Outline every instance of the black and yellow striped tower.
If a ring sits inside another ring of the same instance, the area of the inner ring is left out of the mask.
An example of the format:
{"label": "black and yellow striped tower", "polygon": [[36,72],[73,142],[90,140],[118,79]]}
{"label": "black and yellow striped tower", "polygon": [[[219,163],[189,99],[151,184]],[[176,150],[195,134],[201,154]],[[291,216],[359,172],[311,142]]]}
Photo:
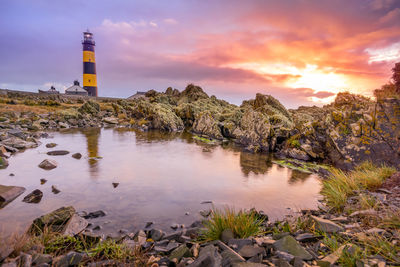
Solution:
{"label": "black and yellow striped tower", "polygon": [[88,31],[83,33],[84,35],[84,40],[82,41],[83,49],[83,88],[87,91],[89,96],[98,96],[97,83],[96,71],[95,58],[95,53],[94,46],[95,48],[95,43],[93,39],[93,34]]}

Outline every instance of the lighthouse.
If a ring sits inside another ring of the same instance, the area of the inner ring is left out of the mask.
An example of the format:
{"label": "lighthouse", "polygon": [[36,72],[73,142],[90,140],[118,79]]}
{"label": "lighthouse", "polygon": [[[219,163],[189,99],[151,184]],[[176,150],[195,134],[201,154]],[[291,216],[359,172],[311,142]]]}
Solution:
{"label": "lighthouse", "polygon": [[98,97],[97,82],[96,72],[95,57],[95,43],[93,39],[93,34],[89,30],[83,33],[84,37],[82,42],[83,50],[83,88],[87,91],[89,96],[93,96]]}

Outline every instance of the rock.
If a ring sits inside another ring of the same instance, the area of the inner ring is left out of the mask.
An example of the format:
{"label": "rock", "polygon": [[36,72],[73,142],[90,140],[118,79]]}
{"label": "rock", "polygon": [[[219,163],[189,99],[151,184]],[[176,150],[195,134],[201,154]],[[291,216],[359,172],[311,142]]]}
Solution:
{"label": "rock", "polygon": [[76,214],[74,214],[66,225],[64,231],[63,229],[63,234],[66,235],[70,236],[74,236],[79,233],[80,233],[88,226],[88,222],[83,218],[81,217]]}
{"label": "rock", "polygon": [[316,228],[322,231],[329,233],[335,233],[340,232],[344,230],[343,227],[340,226],[333,222],[329,220],[320,218],[315,216],[311,216],[312,220],[314,220],[315,224],[316,224]]}
{"label": "rock", "polygon": [[10,173],[10,174],[8,175],[12,177],[16,175],[14,173]]}
{"label": "rock", "polygon": [[32,256],[28,254],[21,252],[19,258],[19,262],[18,266],[23,267],[30,267],[32,264]]}
{"label": "rock", "polygon": [[247,238],[248,239],[230,239],[228,242],[228,246],[229,246],[235,250],[237,251],[241,249],[243,246],[248,245],[252,245],[253,243],[251,239]]}
{"label": "rock", "polygon": [[256,240],[257,245],[262,246],[267,248],[271,248],[272,246],[272,245],[277,241],[269,237],[265,236],[263,237],[254,238],[255,242]]}
{"label": "rock", "polygon": [[343,251],[346,246],[347,245],[343,245],[336,250],[336,251],[320,260],[317,260],[317,262],[318,266],[325,267],[325,266],[329,267],[335,264],[338,259],[339,259],[342,254]]}
{"label": "rock", "polygon": [[70,153],[69,151],[63,150],[53,150],[55,151],[51,151],[47,152],[47,155],[56,156],[62,155],[66,155]]}
{"label": "rock", "polygon": [[67,207],[62,207],[52,212],[35,219],[30,227],[29,232],[34,233],[41,233],[44,229],[45,227],[49,227],[51,231],[62,233],[66,225],[71,218],[74,214],[75,213],[75,209],[71,206]]}
{"label": "rock", "polygon": [[110,124],[118,124],[118,118],[114,117],[105,117],[104,119],[103,117],[103,122]]}
{"label": "rock", "polygon": [[175,230],[179,228],[179,225],[177,224],[173,224],[169,227],[174,230]]}
{"label": "rock", "polygon": [[276,254],[279,258],[288,262],[290,262],[295,259],[295,256],[292,255],[286,252],[281,251],[277,251]]}
{"label": "rock", "polygon": [[7,262],[3,262],[1,266],[4,267],[18,267],[18,265],[16,261],[15,260],[13,261]]}
{"label": "rock", "polygon": [[195,133],[208,136],[217,139],[223,139],[220,128],[219,128],[217,123],[214,119],[212,115],[209,111],[205,111],[205,112],[199,114],[195,120],[192,130]]}
{"label": "rock", "polygon": [[9,158],[11,156],[9,152],[7,151],[5,147],[0,145],[0,157],[7,158]]}
{"label": "rock", "polygon": [[265,252],[264,248],[260,247],[256,245],[245,245],[240,249],[238,253],[243,257],[246,258],[250,258],[259,254],[265,254]]}
{"label": "rock", "polygon": [[82,156],[82,154],[80,153],[76,153],[72,154],[72,157],[76,159],[80,159]]}
{"label": "rock", "polygon": [[152,222],[146,222],[145,228],[151,227],[150,226],[154,223]]}
{"label": "rock", "polygon": [[57,162],[53,160],[46,159],[42,161],[38,166],[43,169],[48,170],[49,170],[53,169],[57,167]]}
{"label": "rock", "polygon": [[61,191],[60,190],[55,187],[57,186],[52,185],[51,188],[53,193],[56,194],[60,193]]}
{"label": "rock", "polygon": [[114,182],[112,183],[113,187],[114,188],[118,187],[119,183]]}
{"label": "rock", "polygon": [[106,216],[106,213],[104,211],[100,210],[93,212],[91,212],[88,214],[84,216],[81,216],[86,219],[91,219],[95,218],[102,217]]}
{"label": "rock", "polygon": [[71,128],[70,127],[67,123],[63,122],[58,122],[59,127],[65,129]]}
{"label": "rock", "polygon": [[19,138],[22,139],[26,139],[27,135],[22,131],[18,129],[12,129],[8,131],[8,134]]}
{"label": "rock", "polygon": [[209,245],[203,249],[199,256],[193,263],[188,265],[188,266],[195,267],[204,267],[208,266],[213,267],[218,267],[222,266],[222,258],[220,254],[218,253],[218,249],[214,246],[213,245]]}
{"label": "rock", "polygon": [[240,263],[235,263],[231,266],[234,267],[263,267],[267,266],[267,265],[259,263],[249,262],[238,262]]}
{"label": "rock", "polygon": [[170,260],[177,259],[178,261],[179,262],[182,257],[191,257],[191,254],[189,249],[186,245],[182,245],[172,251],[169,257]]}
{"label": "rock", "polygon": [[221,255],[222,257],[222,266],[230,266],[237,263],[244,262],[245,262],[245,259],[232,249],[222,242],[218,240],[216,243],[216,244],[222,251]]}
{"label": "rock", "polygon": [[4,245],[0,246],[0,262],[1,262],[5,259],[12,253],[13,253],[14,249],[12,246],[2,246]]}
{"label": "rock", "polygon": [[154,241],[158,241],[162,239],[165,234],[164,233],[162,230],[154,229],[153,228],[150,232],[150,238],[154,240]]}
{"label": "rock", "polygon": [[226,244],[227,244],[229,240],[234,238],[234,234],[232,230],[230,229],[225,229],[221,234],[221,238],[220,236],[221,241],[225,243]]}
{"label": "rock", "polygon": [[58,145],[55,143],[48,143],[47,145],[46,143],[46,148],[53,148]]}
{"label": "rock", "polygon": [[48,254],[45,254],[37,253],[32,255],[32,265],[38,266],[39,265],[46,264],[50,264],[52,261],[52,256]]}
{"label": "rock", "polygon": [[206,219],[209,215],[210,217],[210,215],[212,211],[213,210],[209,209],[207,210],[202,210],[199,212],[201,216],[205,217]]}
{"label": "rock", "polygon": [[137,243],[138,242],[139,245],[142,246],[146,243],[147,238],[146,233],[142,230],[140,230],[135,234],[134,239]]}
{"label": "rock", "polygon": [[12,186],[8,186],[0,185],[0,207],[3,207],[10,202],[16,198],[20,195],[26,190],[24,187]]}
{"label": "rock", "polygon": [[377,215],[377,211],[373,209],[366,209],[368,210],[363,210],[354,212],[349,215],[349,217],[354,217],[371,216],[375,216]]}
{"label": "rock", "polygon": [[47,179],[41,178],[40,181],[41,186],[42,185],[46,183],[47,181]]}
{"label": "rock", "polygon": [[93,229],[94,231],[98,231],[102,229],[103,228],[99,225],[95,226]]}
{"label": "rock", "polygon": [[70,251],[65,255],[59,256],[55,258],[53,262],[53,266],[58,267],[78,266],[85,257],[85,254],[83,253],[79,253],[74,251]]}
{"label": "rock", "polygon": [[294,256],[300,257],[301,259],[306,260],[312,260],[313,256],[302,247],[293,237],[289,235],[282,238],[277,241],[273,244],[273,246],[276,250],[286,252]]}
{"label": "rock", "polygon": [[97,115],[100,110],[100,105],[96,102],[90,100],[86,102],[78,109],[78,113],[79,112],[84,114]]}
{"label": "rock", "polygon": [[303,234],[298,234],[295,238],[297,241],[302,242],[315,242],[322,238],[321,236],[315,236],[314,234],[308,233],[301,233]]}
{"label": "rock", "polygon": [[41,200],[43,196],[43,192],[38,189],[36,189],[26,196],[24,198],[22,201],[28,203],[39,203]]}

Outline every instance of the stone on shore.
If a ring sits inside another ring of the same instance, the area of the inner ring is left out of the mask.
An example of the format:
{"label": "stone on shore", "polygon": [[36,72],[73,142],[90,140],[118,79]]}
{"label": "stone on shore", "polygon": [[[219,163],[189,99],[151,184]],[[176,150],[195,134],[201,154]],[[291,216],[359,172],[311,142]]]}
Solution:
{"label": "stone on shore", "polygon": [[64,231],[65,227],[71,218],[75,213],[75,209],[71,206],[67,207],[62,207],[40,217],[35,219],[30,227],[29,232],[37,234],[41,233],[44,229],[45,227],[49,227],[52,231],[61,233]]}
{"label": "stone on shore", "polygon": [[103,122],[110,124],[114,124],[112,125],[118,124],[118,118],[114,117],[107,117],[103,119]]}
{"label": "stone on shore", "polygon": [[63,232],[64,235],[73,236],[83,231],[88,225],[89,224],[88,221],[81,217],[76,214],[74,214],[68,222]]}
{"label": "stone on shore", "polygon": [[46,148],[53,148],[58,145],[55,143],[48,143],[44,146],[46,146]]}
{"label": "stone on shore", "polygon": [[57,163],[57,162],[53,160],[46,159],[42,161],[38,166],[43,169],[48,170],[50,170],[56,168],[58,164]]}
{"label": "stone on shore", "polygon": [[280,239],[273,244],[273,246],[276,250],[286,252],[296,257],[299,257],[304,260],[312,260],[313,256],[302,247],[292,236],[288,235]]}
{"label": "stone on shore", "polygon": [[329,220],[321,218],[315,216],[311,216],[312,220],[314,220],[317,229],[324,232],[331,233],[335,233],[340,232],[344,230],[343,227],[342,227],[335,223]]}
{"label": "stone on shore", "polygon": [[16,198],[20,195],[26,190],[24,187],[14,186],[10,186],[0,185],[0,207],[2,207],[4,206]]}

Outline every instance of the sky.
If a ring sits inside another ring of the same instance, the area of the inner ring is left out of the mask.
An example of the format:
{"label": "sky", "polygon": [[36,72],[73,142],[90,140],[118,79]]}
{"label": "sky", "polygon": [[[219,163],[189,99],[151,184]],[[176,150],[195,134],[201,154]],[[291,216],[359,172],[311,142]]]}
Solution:
{"label": "sky", "polygon": [[120,0],[0,0],[0,88],[33,91],[48,89],[52,84],[62,92],[77,79],[82,82],[82,32],[88,29],[93,33],[96,44],[96,59],[99,96],[128,97],[138,91],[156,90],[163,91],[170,86],[182,91],[189,82],[201,86],[207,93],[237,104],[254,97],[257,92],[274,96],[287,106],[292,108],[302,105],[321,105],[331,102],[338,92],[346,91],[371,96],[374,89],[389,81],[394,63],[400,60],[400,0],[275,0],[167,0],[124,1]]}

